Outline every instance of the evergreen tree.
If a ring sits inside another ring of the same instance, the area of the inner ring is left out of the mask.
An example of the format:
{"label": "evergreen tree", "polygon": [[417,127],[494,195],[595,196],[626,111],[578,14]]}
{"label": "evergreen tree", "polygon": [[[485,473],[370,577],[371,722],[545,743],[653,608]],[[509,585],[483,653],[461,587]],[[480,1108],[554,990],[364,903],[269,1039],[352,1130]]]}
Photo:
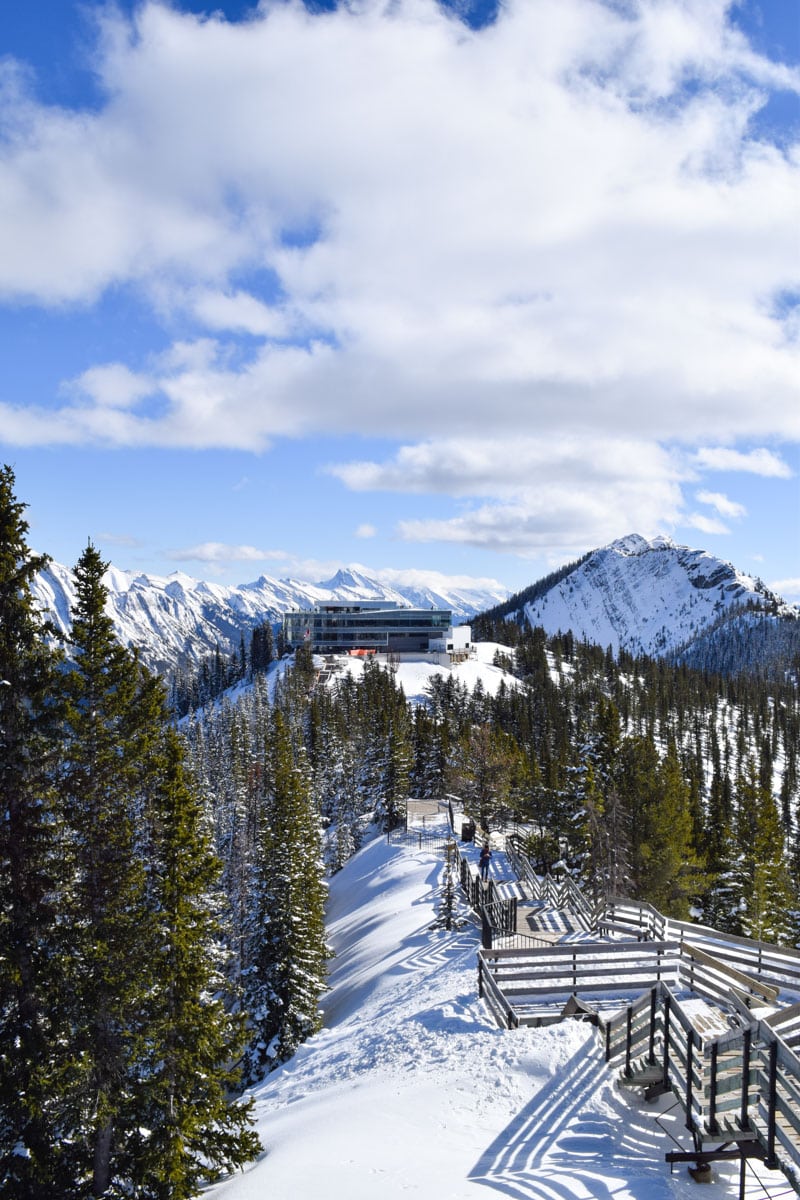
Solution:
{"label": "evergreen tree", "polygon": [[492,725],[485,723],[472,726],[463,738],[451,761],[448,780],[450,789],[462,797],[469,811],[475,815],[484,829],[488,831],[495,823],[510,814],[518,805],[527,789],[527,763],[514,738]]}
{"label": "evergreen tree", "polygon": [[125,1137],[131,1128],[135,1106],[131,1088],[144,1054],[143,1013],[152,981],[151,966],[158,940],[153,914],[148,910],[146,865],[137,849],[140,760],[151,734],[149,696],[140,709],[139,669],[134,657],[116,642],[111,618],[105,613],[104,562],[90,543],[75,569],[76,597],[71,638],[74,666],[66,676],[67,710],[63,789],[73,838],[76,878],[68,924],[74,935],[74,1030],[83,1075],[77,1132],[84,1150],[84,1169],[92,1196],[107,1194],[117,1173],[125,1175]]}
{"label": "evergreen tree", "polygon": [[269,622],[264,622],[252,630],[250,648],[250,671],[253,676],[266,670],[275,657],[275,647],[272,627]]}
{"label": "evergreen tree", "polygon": [[324,913],[325,890],[322,875],[319,819],[311,800],[311,787],[301,752],[296,762],[289,727],[282,712],[275,710],[272,717],[269,777],[262,812],[254,915],[259,932],[244,981],[246,1005],[253,1032],[247,1060],[248,1075],[252,1080],[290,1058],[299,1044],[319,1028],[319,1000],[325,985],[325,966],[329,953],[325,942]]}
{"label": "evergreen tree", "polygon": [[158,952],[152,966],[155,979],[146,1014],[148,1056],[140,1130],[128,1135],[135,1146],[132,1173],[135,1184],[146,1196],[166,1200],[187,1200],[197,1194],[201,1183],[243,1164],[260,1152],[260,1142],[249,1126],[251,1104],[229,1099],[241,1083],[240,1059],[244,1046],[243,1021],[228,1015],[223,1004],[224,982],[215,964],[219,948],[220,928],[213,914],[213,897],[220,866],[212,853],[202,811],[184,776],[183,749],[174,731],[165,726],[154,780],[148,795],[147,821],[151,834],[150,903],[159,927]]}
{"label": "evergreen tree", "polygon": [[783,943],[789,939],[792,925],[793,890],[784,853],[783,832],[777,805],[761,781],[754,761],[751,756],[737,781],[737,819],[736,826],[738,857],[734,874],[738,885],[739,929],[735,931],[760,940]]}
{"label": "evergreen tree", "polygon": [[247,1128],[247,1107],[226,1103],[227,1089],[237,1079],[231,1065],[240,1050],[235,1028],[209,989],[219,983],[214,966],[216,929],[207,913],[216,869],[197,804],[184,782],[179,744],[169,725],[163,689],[116,640],[105,607],[104,564],[90,543],[75,570],[76,600],[71,638],[75,664],[66,676],[65,766],[62,781],[75,865],[75,883],[65,922],[73,937],[73,1039],[81,1066],[73,1135],[82,1155],[78,1173],[93,1196],[133,1194],[180,1199],[195,1194],[200,1179],[254,1156],[258,1144]]}
{"label": "evergreen tree", "polygon": [[14,496],[14,474],[8,466],[0,469],[0,760],[0,1120],[0,1191],[3,1195],[42,1198],[60,1194],[68,1167],[64,1119],[59,1093],[67,1087],[69,1076],[68,1027],[64,1006],[64,952],[58,924],[59,906],[69,887],[61,814],[53,784],[59,733],[55,656],[46,648],[46,632],[31,595],[30,584],[47,559],[30,553],[23,505]]}
{"label": "evergreen tree", "polygon": [[664,914],[679,919],[688,919],[691,899],[702,892],[705,882],[702,863],[694,846],[689,786],[683,776],[673,743],[657,771],[658,787],[646,809],[646,839],[645,874],[640,883],[641,894]]}

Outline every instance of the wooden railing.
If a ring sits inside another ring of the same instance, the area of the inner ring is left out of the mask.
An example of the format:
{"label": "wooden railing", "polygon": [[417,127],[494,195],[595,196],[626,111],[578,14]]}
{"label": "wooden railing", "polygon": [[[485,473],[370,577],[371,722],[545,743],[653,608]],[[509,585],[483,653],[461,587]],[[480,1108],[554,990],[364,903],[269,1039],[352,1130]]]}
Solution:
{"label": "wooden railing", "polygon": [[712,928],[663,916],[660,912],[647,903],[617,897],[607,902],[597,922],[598,931],[612,925],[616,931],[629,931],[631,936],[644,936],[659,940],[689,941],[692,945],[735,969],[740,969],[757,976],[766,983],[800,995],[800,950],[722,932]]}
{"label": "wooden railing", "polygon": [[605,1041],[607,1062],[622,1062],[623,1077],[632,1083],[641,1082],[651,1093],[671,1089],[679,1097],[700,1157],[704,1143],[758,1141],[767,1166],[784,1171],[800,1191],[800,1060],[766,1020],[758,1020],[714,1037],[703,1037],[695,1028],[668,984],[661,981],[612,1020],[600,1021]]}
{"label": "wooden railing", "polygon": [[513,835],[506,840],[506,852],[515,872],[524,885],[531,900],[544,902],[555,908],[570,910],[574,915],[578,924],[588,931],[594,929],[600,910],[592,904],[570,875],[564,875],[558,878],[550,874],[537,875],[527,855],[522,851],[519,839]]}
{"label": "wooden railing", "polygon": [[674,943],[643,943],[625,942],[607,943],[575,942],[558,944],[546,943],[521,949],[502,948],[482,949],[479,953],[479,993],[492,995],[495,1001],[494,1008],[503,1010],[503,1023],[515,1026],[543,1019],[541,1009],[548,1005],[552,1010],[551,1020],[558,1020],[561,1007],[577,992],[582,996],[623,997],[650,987],[654,980],[668,979],[677,982],[680,967],[678,946]]}

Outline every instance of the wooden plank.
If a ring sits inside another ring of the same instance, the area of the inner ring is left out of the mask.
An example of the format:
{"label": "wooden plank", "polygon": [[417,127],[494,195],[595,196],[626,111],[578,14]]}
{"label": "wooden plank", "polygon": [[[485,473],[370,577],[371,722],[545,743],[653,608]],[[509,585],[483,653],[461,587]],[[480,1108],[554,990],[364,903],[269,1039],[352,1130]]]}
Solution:
{"label": "wooden plank", "polygon": [[779,1026],[785,1025],[791,1025],[800,1020],[800,1003],[796,1003],[786,1008],[778,1010],[774,1013],[763,1019],[764,1023],[774,1029]]}
{"label": "wooden plank", "polygon": [[518,959],[528,953],[532,961],[538,961],[548,956],[559,958],[575,955],[581,957],[597,956],[605,958],[611,956],[627,956],[654,957],[660,954],[677,954],[680,948],[679,943],[674,941],[637,943],[633,942],[589,942],[582,941],[555,945],[545,951],[534,950],[527,952],[523,950],[483,950],[479,952],[485,960],[494,959]]}
{"label": "wooden plank", "polygon": [[634,980],[627,980],[625,985],[617,988],[610,987],[608,981],[572,986],[571,983],[560,988],[550,986],[512,987],[503,987],[502,992],[508,998],[522,996],[552,996],[554,1004],[560,996],[566,998],[573,993],[580,995],[587,993],[595,993],[605,995],[611,1000],[619,997],[619,1005],[627,1005],[644,989],[649,990],[651,983],[650,979],[638,981]]}
{"label": "wooden plank", "polygon": [[769,1002],[775,1002],[779,993],[779,989],[762,983],[753,977],[740,972],[724,964],[696,946],[683,942],[683,951],[690,957],[705,966],[710,967],[742,986],[746,987]]}

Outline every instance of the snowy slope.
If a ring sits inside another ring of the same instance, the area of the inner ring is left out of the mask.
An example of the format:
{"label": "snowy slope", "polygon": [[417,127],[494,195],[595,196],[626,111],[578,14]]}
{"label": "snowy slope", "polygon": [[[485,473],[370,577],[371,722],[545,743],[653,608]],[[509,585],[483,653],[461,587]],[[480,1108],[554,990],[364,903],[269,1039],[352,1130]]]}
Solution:
{"label": "snowy slope", "polygon": [[733,610],[751,602],[765,611],[797,616],[797,608],[779,604],[763,584],[708,553],[677,545],[665,536],[649,540],[633,534],[591,554],[543,594],[529,600],[522,610],[531,625],[540,625],[550,634],[571,630],[577,638],[637,654],[663,656],[693,641]]}
{"label": "snowy slope", "polygon": [[[232,587],[199,581],[179,572],[166,577],[128,573],[111,566],[104,579],[109,591],[107,610],[113,619],[118,636],[124,644],[137,647],[145,664],[156,670],[169,669],[182,660],[196,663],[218,646],[226,654],[238,648],[240,637],[262,622],[278,622],[287,610],[309,607],[323,600],[388,599],[400,604],[451,607],[456,624],[504,598],[504,593],[453,589],[453,594],[424,592],[417,588],[390,588],[355,571],[341,571],[330,580],[315,584],[291,579],[277,580],[264,576],[251,583]],[[74,601],[74,584],[70,570],[54,562],[35,581],[33,593],[61,632],[69,631],[69,610]]]}
{"label": "snowy slope", "polygon": [[[219,1200],[393,1200],[411,1195],[420,1200],[477,1200],[494,1195],[527,1200],[659,1200],[695,1198],[697,1191],[682,1168],[671,1176],[663,1155],[689,1138],[671,1098],[638,1110],[616,1086],[592,1028],[576,1021],[539,1029],[501,1030],[476,995],[477,928],[470,924],[458,931],[433,930],[442,858],[378,841],[367,845],[330,883],[329,934],[335,949],[323,1029],[253,1092],[265,1155],[247,1170],[203,1194]],[[706,1200],[737,1196],[732,1166],[715,1167],[715,1181],[702,1189]],[[505,874],[504,855],[496,854],[491,866],[496,878]],[[748,1198],[768,1194],[748,1187]]]}
{"label": "snowy slope", "polygon": [[[488,696],[495,696],[503,683],[509,689],[519,688],[519,682],[514,675],[493,664],[496,651],[507,652],[507,647],[492,642],[480,642],[475,645],[474,657],[444,665],[435,664],[420,656],[418,660],[402,660],[392,669],[397,685],[401,687],[407,700],[413,704],[424,703],[428,698],[428,686],[434,677],[451,677],[471,693],[479,682]],[[362,659],[341,658],[338,662],[329,682],[334,682],[338,675],[346,672],[358,678],[363,674],[365,667]]]}

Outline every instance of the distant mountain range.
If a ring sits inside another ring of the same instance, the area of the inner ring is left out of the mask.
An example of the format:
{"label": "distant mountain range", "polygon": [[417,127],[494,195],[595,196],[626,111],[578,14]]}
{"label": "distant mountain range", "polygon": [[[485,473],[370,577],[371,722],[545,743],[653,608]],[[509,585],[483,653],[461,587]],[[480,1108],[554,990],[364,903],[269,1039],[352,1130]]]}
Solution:
{"label": "distant mountain range", "polygon": [[571,631],[576,638],[628,653],[668,659],[695,667],[731,674],[744,669],[770,675],[800,665],[800,607],[783,602],[758,579],[742,573],[730,564],[706,552],[678,545],[665,536],[649,540],[635,534],[592,552],[496,606],[486,616],[521,621],[544,628],[548,634]]}
{"label": "distant mountain range", "polygon": [[[169,671],[179,664],[197,663],[218,647],[226,654],[238,648],[241,637],[263,622],[279,623],[285,612],[329,600],[387,599],[404,605],[451,609],[454,623],[474,621],[480,613],[492,619],[524,621],[553,634],[570,630],[577,639],[640,655],[647,655],[729,674],[744,670],[781,677],[800,666],[800,607],[784,603],[759,580],[706,552],[678,545],[665,536],[650,540],[632,534],[592,552],[511,597],[503,591],[459,588],[391,587],[354,570],[341,570],[330,579],[316,583],[263,576],[251,583],[232,587],[201,581],[180,573],[164,577],[127,573],[111,566],[104,579],[109,591],[108,608],[122,643],[138,647],[143,661],[154,670]],[[60,630],[67,632],[75,588],[70,570],[54,562],[36,579],[35,594]]]}
{"label": "distant mountain range", "polygon": [[[462,623],[507,597],[507,591],[458,588],[389,587],[354,570],[341,570],[330,579],[317,583],[263,576],[251,583],[231,587],[200,581],[179,572],[165,577],[125,572],[111,566],[103,579],[109,592],[107,608],[122,644],[138,647],[143,662],[156,671],[169,671],[179,664],[196,663],[219,648],[225,654],[238,648],[242,634],[247,642],[251,629],[265,622],[278,624],[286,611],[309,608],[325,600],[387,599],[406,606],[451,609],[454,623]],[[53,563],[37,577],[33,590],[38,601],[62,633],[70,629],[70,612],[75,596],[72,572],[61,564]]]}

